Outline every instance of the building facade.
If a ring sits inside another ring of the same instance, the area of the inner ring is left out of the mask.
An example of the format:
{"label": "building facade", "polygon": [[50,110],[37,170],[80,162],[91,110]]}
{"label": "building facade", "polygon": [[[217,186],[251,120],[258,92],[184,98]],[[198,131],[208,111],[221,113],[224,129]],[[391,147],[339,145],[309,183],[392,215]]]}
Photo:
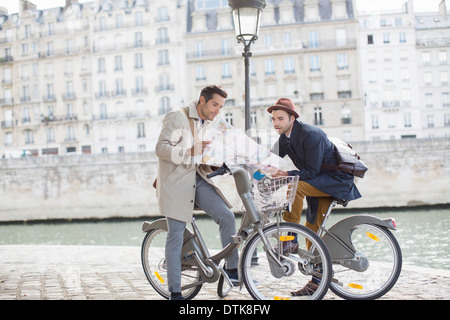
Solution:
{"label": "building facade", "polygon": [[184,7],[176,1],[120,0],[113,1],[101,0],[81,4],[74,0],[66,0],[66,6],[41,11],[28,1],[21,1],[20,13],[7,16],[3,11],[0,35],[0,49],[3,54],[0,65],[2,79],[0,92],[1,124],[0,144],[5,154],[12,150],[29,150],[33,155],[85,153],[151,151],[154,147],[159,130],[154,124],[174,105],[178,105],[183,101],[185,84],[184,63],[185,54],[183,42],[184,26]]}
{"label": "building facade", "polygon": [[[303,1],[293,0],[275,1],[267,1],[262,17],[259,39],[251,46],[250,75],[251,136],[268,147],[278,138],[272,127],[270,116],[265,110],[280,97],[290,98],[296,104],[302,121],[316,125],[324,129],[329,135],[338,136],[347,140],[359,140],[363,134],[362,110],[361,105],[357,43],[357,22],[354,16],[352,1],[340,0],[327,1],[309,0]],[[195,76],[190,95],[195,96],[200,88],[207,83],[221,83],[229,93],[229,99],[223,113],[226,119],[238,128],[244,129],[245,78],[243,56],[243,45],[237,43],[228,5],[217,1],[218,8],[205,9],[201,1],[190,1],[188,9],[188,22],[186,38],[187,58],[187,73]]]}
{"label": "building facade", "polygon": [[[202,87],[213,83],[222,85],[230,94],[221,116],[238,128],[244,130],[245,76],[242,44],[237,43],[230,9],[227,0],[95,0],[81,4],[76,0],[66,0],[64,7],[41,10],[28,1],[22,0],[19,13],[9,14],[0,7],[0,156],[24,150],[34,155],[58,155],[90,153],[153,151],[158,137],[163,116],[170,110],[197,98]],[[295,102],[302,121],[318,126],[328,134],[349,141],[439,137],[449,137],[450,120],[448,68],[450,25],[444,0],[438,13],[414,14],[412,0],[408,0],[403,10],[375,14],[356,13],[354,0],[266,0],[258,41],[251,45],[250,72],[251,136],[264,145],[271,146],[277,138],[266,109],[280,97],[287,97]]]}
{"label": "building facade", "polygon": [[417,65],[419,76],[419,99],[421,107],[421,114],[422,136],[425,138],[443,137],[450,138],[450,85],[449,81],[450,71],[450,20],[444,0],[440,4],[439,9],[434,12],[417,14],[415,19],[417,58]]}

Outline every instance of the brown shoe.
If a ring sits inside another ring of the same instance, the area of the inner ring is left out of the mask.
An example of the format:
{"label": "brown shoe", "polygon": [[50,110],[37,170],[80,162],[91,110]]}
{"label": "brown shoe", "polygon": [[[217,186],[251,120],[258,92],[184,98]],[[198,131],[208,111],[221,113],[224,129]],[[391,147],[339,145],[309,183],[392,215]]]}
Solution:
{"label": "brown shoe", "polygon": [[318,284],[316,284],[311,281],[309,281],[303,288],[297,291],[291,293],[292,296],[301,296],[312,295],[318,288]]}
{"label": "brown shoe", "polygon": [[282,247],[282,253],[283,255],[287,255],[291,253],[297,253],[298,251],[298,247],[299,247],[298,243],[294,243],[293,241],[285,241],[287,242],[283,242]]}

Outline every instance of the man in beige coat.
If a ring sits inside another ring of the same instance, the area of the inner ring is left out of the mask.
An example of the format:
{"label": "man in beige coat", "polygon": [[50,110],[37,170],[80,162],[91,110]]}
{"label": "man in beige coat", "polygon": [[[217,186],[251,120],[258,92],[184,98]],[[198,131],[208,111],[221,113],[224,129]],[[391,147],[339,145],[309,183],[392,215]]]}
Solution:
{"label": "man in beige coat", "polygon": [[[192,102],[186,107],[168,113],[164,119],[161,132],[156,147],[156,154],[158,158],[157,196],[160,213],[167,218],[168,232],[165,251],[168,275],[168,286],[171,293],[171,299],[182,299],[181,292],[181,253],[184,231],[187,223],[192,222],[194,204],[202,209],[218,223],[222,243],[224,247],[231,241],[231,237],[236,234],[235,218],[230,205],[219,190],[206,175],[212,171],[210,167],[193,163],[194,156],[202,154],[204,149],[210,142],[201,139],[202,135],[212,126],[212,122],[219,113],[225,102],[228,94],[219,86],[206,86],[201,92],[199,101]],[[237,270],[238,254],[236,250],[228,257],[226,269],[231,279],[237,281]]]}

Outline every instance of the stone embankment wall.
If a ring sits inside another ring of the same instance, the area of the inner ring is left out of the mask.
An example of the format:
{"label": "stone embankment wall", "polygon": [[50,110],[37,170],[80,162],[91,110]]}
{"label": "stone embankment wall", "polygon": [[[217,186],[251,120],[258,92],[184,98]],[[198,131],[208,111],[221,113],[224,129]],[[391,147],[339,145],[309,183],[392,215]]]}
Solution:
{"label": "stone embankment wall", "polygon": [[[0,159],[0,221],[11,221],[57,219],[76,219],[153,216],[158,215],[156,196],[152,184],[156,175],[157,161],[153,153],[127,153],[123,154],[79,155],[60,157],[34,157],[22,159]],[[356,179],[356,183],[363,197],[350,203],[348,208],[370,208],[446,204],[450,203],[450,139],[437,139],[415,140],[404,140],[352,143],[354,149],[358,152],[369,169],[364,179]],[[215,180],[238,211],[241,207],[231,177],[225,177]]]}

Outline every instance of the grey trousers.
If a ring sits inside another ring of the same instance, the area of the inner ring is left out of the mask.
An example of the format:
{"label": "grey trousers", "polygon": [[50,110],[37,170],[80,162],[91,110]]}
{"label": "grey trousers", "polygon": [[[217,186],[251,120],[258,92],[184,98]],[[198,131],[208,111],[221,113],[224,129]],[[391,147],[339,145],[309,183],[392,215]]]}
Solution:
{"label": "grey trousers", "polygon": [[[219,229],[222,246],[224,247],[230,243],[232,236],[236,234],[236,223],[234,213],[230,210],[225,202],[217,193],[213,187],[197,174],[196,183],[196,188],[195,203],[211,217],[219,225]],[[165,252],[166,256],[168,288],[170,292],[181,292],[181,253],[183,241],[183,236],[186,225],[185,222],[167,218],[168,226],[168,233],[166,243]],[[238,260],[238,251],[234,250],[228,257],[226,263],[226,269],[232,269],[237,268]]]}

